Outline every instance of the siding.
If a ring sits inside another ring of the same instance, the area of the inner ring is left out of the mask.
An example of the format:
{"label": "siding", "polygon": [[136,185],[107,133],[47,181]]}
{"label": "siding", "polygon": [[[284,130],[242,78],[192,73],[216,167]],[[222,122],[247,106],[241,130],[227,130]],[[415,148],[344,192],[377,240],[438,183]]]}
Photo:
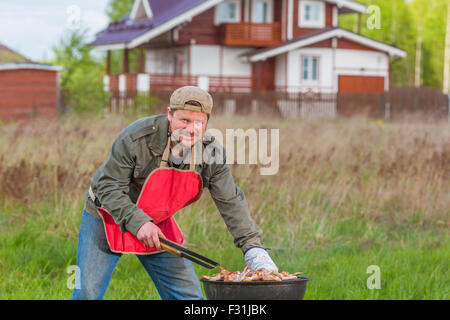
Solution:
{"label": "siding", "polygon": [[0,118],[2,121],[17,120],[23,120],[38,116],[54,116],[58,114],[58,100],[59,96],[58,79],[58,72],[46,70],[28,69],[20,69],[18,70],[0,70]]}

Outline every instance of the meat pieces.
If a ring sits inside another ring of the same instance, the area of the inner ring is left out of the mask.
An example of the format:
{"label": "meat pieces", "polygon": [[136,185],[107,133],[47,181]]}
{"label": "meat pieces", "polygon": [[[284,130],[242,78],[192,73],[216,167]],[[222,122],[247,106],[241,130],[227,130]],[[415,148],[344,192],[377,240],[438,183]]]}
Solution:
{"label": "meat pieces", "polygon": [[277,281],[296,280],[298,275],[304,274],[302,272],[298,272],[291,274],[286,271],[280,273],[276,271],[272,270],[263,269],[255,270],[248,270],[248,264],[242,272],[238,271],[231,272],[219,266],[220,272],[212,275],[213,276],[206,276],[204,275],[201,277],[211,281],[228,281],[235,282],[266,281]]}

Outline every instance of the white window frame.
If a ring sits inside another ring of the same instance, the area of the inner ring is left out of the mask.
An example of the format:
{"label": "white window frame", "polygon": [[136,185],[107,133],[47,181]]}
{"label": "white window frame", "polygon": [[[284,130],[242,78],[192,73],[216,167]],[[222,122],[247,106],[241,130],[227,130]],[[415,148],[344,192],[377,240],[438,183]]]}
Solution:
{"label": "white window frame", "polygon": [[[215,21],[215,25],[219,25],[225,23],[236,23],[241,21],[241,1],[239,0],[226,0],[216,5],[215,10],[215,15],[214,19]],[[220,20],[219,9],[220,5],[224,3],[234,3],[235,5],[236,11],[235,18],[222,21]]]}
{"label": "white window frame", "polygon": [[[303,84],[318,84],[320,80],[320,72],[321,70],[320,65],[321,57],[318,55],[309,55],[305,54],[300,56],[300,69],[301,73],[300,74],[300,82]],[[317,79],[313,79],[309,78],[310,79],[304,79],[304,59],[307,58],[310,63],[309,62],[308,69],[308,74],[309,74],[311,78],[313,73],[312,63],[313,59],[317,59]]]}
{"label": "white window frame", "polygon": [[252,0],[252,6],[251,4],[252,11],[251,18],[252,22],[256,23],[256,17],[257,19],[256,13],[257,15],[256,8],[257,2],[265,2],[267,5],[267,16],[268,20],[265,22],[262,23],[273,23],[273,18],[274,14],[273,11],[273,0]]}
{"label": "white window frame", "polygon": [[[325,26],[325,18],[326,14],[325,10],[325,4],[323,1],[305,0],[299,0],[298,3],[298,25],[299,27],[308,28],[324,28]],[[303,14],[307,5],[312,6],[318,6],[319,14],[319,20],[317,21],[305,21]]]}

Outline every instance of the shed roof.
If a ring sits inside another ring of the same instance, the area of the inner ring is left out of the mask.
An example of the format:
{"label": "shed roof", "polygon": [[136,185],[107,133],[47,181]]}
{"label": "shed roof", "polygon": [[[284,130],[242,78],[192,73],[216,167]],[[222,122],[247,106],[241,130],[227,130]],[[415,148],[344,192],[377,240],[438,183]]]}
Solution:
{"label": "shed roof", "polygon": [[23,63],[0,63],[0,71],[7,70],[31,69],[43,70],[50,71],[62,71],[64,67],[58,66],[56,66],[48,64],[44,64],[32,63],[25,62]]}
{"label": "shed roof", "polygon": [[25,57],[19,53],[8,47],[4,44],[0,43],[0,63],[6,63],[27,62],[31,62],[31,60]]}

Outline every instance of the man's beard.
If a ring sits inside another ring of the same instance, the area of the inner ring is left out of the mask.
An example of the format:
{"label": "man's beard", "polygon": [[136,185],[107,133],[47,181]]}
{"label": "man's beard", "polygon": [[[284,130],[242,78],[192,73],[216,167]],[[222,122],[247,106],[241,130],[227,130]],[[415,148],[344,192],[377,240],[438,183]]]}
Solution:
{"label": "man's beard", "polygon": [[[197,131],[193,134],[191,134],[187,131],[182,129],[178,129],[171,133],[171,140],[177,144],[181,144],[187,148],[191,147],[198,140],[199,135]],[[189,144],[186,144],[187,137],[189,137]]]}

